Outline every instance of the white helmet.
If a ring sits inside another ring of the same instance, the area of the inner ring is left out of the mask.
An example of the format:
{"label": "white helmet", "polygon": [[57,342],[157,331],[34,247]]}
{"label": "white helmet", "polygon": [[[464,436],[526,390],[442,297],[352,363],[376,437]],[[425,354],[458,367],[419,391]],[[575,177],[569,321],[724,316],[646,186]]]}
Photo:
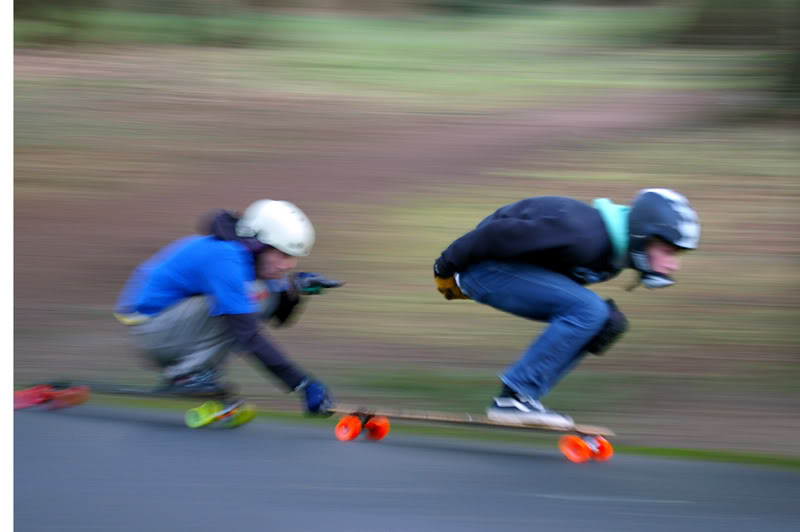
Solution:
{"label": "white helmet", "polygon": [[236,224],[236,230],[237,236],[245,238],[254,238],[263,244],[271,246],[289,255],[296,256],[308,256],[315,241],[315,231],[307,216],[296,206],[290,202],[265,199],[254,202],[249,206]]}

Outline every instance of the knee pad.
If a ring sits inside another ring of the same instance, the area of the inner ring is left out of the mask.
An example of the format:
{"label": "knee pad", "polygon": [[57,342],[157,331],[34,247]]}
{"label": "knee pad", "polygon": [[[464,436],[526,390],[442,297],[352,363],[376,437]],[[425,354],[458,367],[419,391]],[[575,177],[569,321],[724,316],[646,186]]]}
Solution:
{"label": "knee pad", "polygon": [[588,352],[599,356],[605,353],[628,329],[628,321],[624,314],[618,308],[612,299],[605,300],[609,310],[609,316],[602,328],[587,344],[584,350]]}

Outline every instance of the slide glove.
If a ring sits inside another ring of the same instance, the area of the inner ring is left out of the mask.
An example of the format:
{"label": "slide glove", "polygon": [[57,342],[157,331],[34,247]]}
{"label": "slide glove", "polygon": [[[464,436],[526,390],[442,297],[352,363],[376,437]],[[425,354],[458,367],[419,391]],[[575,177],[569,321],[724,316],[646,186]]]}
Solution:
{"label": "slide glove", "polygon": [[444,260],[441,257],[435,261],[433,269],[434,271],[434,278],[437,289],[447,300],[458,299],[471,299],[467,295],[462,292],[454,277],[455,272],[452,272],[447,266]]}
{"label": "slide glove", "polygon": [[293,277],[293,284],[298,294],[307,295],[318,294],[322,293],[325,289],[343,286],[344,282],[327,278],[322,274],[310,272],[298,272]]}
{"label": "slide glove", "polygon": [[438,291],[448,300],[457,299],[471,299],[467,295],[463,293],[457,284],[454,277],[446,278],[434,277]]}
{"label": "slide glove", "polygon": [[307,413],[311,415],[315,415],[323,417],[329,417],[333,413],[328,411],[333,405],[333,400],[324,384],[319,381],[309,378],[305,378],[295,389],[295,391],[304,391],[304,405]]}

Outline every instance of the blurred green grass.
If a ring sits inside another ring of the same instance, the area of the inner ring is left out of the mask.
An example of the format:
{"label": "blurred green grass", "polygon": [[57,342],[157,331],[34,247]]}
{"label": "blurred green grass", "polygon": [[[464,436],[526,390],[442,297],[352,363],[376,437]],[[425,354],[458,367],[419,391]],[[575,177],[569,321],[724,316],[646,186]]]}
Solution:
{"label": "blurred green grass", "polygon": [[[187,63],[198,59],[214,67],[207,73],[246,88],[297,90],[312,93],[371,99],[412,107],[490,109],[516,106],[521,102],[576,96],[586,89],[690,89],[754,88],[770,82],[751,73],[770,74],[769,54],[760,50],[668,48],[664,41],[686,20],[686,11],[675,7],[614,10],[550,7],[511,16],[454,17],[428,16],[387,18],[348,16],[301,16],[257,13],[209,18],[105,11],[71,15],[82,19],[78,43],[90,49],[99,46],[187,46],[204,37],[213,48],[185,52]],[[35,44],[57,24],[17,20],[15,26],[16,46],[22,50]],[[249,47],[228,50],[217,48],[237,39]]]}

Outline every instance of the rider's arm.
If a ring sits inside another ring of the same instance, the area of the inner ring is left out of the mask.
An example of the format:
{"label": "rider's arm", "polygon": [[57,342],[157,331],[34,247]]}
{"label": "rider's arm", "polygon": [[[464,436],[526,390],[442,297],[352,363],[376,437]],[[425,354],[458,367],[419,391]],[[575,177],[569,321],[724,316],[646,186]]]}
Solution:
{"label": "rider's arm", "polygon": [[230,332],[241,349],[253,355],[262,365],[266,369],[277,377],[291,390],[296,389],[307,375],[291,362],[269,341],[259,332],[259,325],[255,314],[230,314],[225,316]]}

